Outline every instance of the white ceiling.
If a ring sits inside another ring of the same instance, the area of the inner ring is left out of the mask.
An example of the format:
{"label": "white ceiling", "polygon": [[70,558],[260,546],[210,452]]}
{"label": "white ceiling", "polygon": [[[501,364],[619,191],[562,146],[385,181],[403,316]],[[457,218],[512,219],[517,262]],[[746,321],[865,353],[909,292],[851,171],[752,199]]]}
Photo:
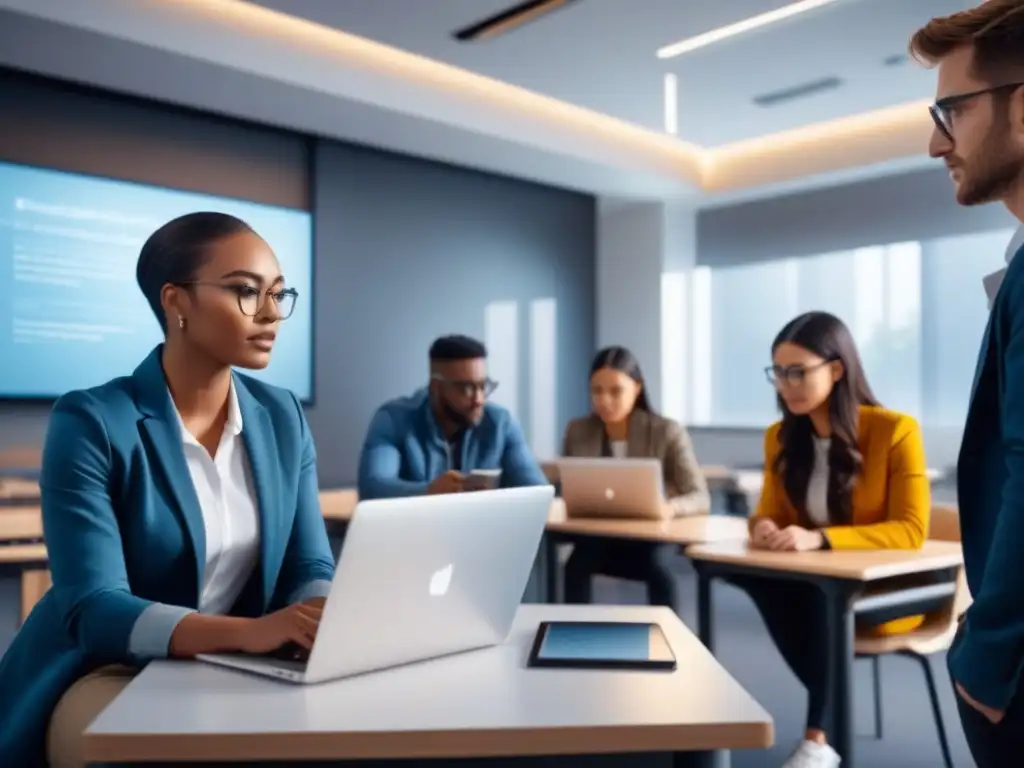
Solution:
{"label": "white ceiling", "polygon": [[[691,0],[705,5],[703,23],[673,24],[652,11],[661,8],[668,17],[678,16],[673,0],[636,0],[646,13],[642,24],[625,12],[626,0],[585,0],[489,44],[462,46],[450,40],[451,31],[505,7],[506,0],[263,0],[263,4],[233,0],[0,0],[0,65],[309,134],[342,140],[608,197],[681,200],[703,207],[902,172],[930,162],[924,150],[933,127],[920,99],[930,97],[933,73],[877,68],[863,78],[865,99],[842,98],[830,107],[823,99],[766,110],[746,106],[751,94],[821,77],[822,62],[876,61],[903,49],[912,28],[953,0],[907,0],[842,0],[833,8],[671,62],[683,83],[681,124],[689,136],[698,138],[693,125],[702,120],[710,151],[661,132],[662,63],[655,58],[656,47],[781,4],[781,0]],[[823,24],[830,14],[855,10],[891,28],[893,5],[909,10],[888,44],[863,16],[858,28],[876,42],[852,44],[851,28],[796,35],[802,24]],[[754,142],[721,143],[822,119],[908,100],[916,101],[882,113]],[[335,27],[303,17],[327,12],[346,18]],[[570,44],[550,24],[569,24]],[[395,36],[408,37],[407,50],[397,49]],[[824,68],[847,75],[852,66]],[[758,62],[757,48],[774,64]],[[654,82],[650,92],[636,83]],[[899,85],[912,77],[918,86]]]}
{"label": "white ceiling", "polygon": [[[458,43],[451,32],[513,5],[515,0],[251,0],[257,4],[425,56],[659,131],[664,130],[663,79],[667,71],[678,75],[679,137],[709,147],[933,96],[934,74],[909,61],[897,66],[885,66],[884,59],[905,53],[911,33],[930,17],[960,10],[971,4],[965,0],[844,0],[668,61],[657,60],[654,52],[661,46],[789,4],[789,0],[581,0],[498,38],[480,43]],[[840,88],[773,107],[760,107],[751,100],[757,95],[788,89],[831,75],[844,80]]]}

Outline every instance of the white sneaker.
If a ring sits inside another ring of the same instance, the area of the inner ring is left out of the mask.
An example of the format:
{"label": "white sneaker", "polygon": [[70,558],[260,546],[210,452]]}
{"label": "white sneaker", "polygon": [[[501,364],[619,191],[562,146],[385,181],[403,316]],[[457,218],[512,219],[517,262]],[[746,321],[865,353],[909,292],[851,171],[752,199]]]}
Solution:
{"label": "white sneaker", "polygon": [[804,740],[784,763],[782,768],[839,768],[841,759],[837,752],[828,744],[822,744],[815,741]]}

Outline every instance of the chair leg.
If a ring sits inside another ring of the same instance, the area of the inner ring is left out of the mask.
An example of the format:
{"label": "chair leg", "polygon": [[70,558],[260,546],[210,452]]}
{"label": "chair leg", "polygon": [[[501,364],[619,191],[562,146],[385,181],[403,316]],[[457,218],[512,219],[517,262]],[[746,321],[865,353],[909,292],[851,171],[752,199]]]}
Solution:
{"label": "chair leg", "polygon": [[874,700],[874,738],[880,741],[883,737],[883,720],[882,697],[882,691],[880,669],[880,655],[875,655],[871,657],[872,667],[873,686]]}
{"label": "chair leg", "polygon": [[919,662],[923,670],[936,725],[941,750],[946,768],[954,768],[949,746],[932,664],[929,657],[917,654],[908,654]]}

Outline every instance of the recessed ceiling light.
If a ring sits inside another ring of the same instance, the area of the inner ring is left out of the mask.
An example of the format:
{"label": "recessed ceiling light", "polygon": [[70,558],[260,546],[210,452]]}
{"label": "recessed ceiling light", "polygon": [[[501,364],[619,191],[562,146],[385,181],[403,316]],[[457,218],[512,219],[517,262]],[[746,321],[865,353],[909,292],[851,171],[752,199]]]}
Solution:
{"label": "recessed ceiling light", "polygon": [[699,35],[676,42],[658,49],[656,56],[661,59],[669,59],[721,41],[792,17],[836,2],[839,0],[799,0],[793,3]]}
{"label": "recessed ceiling light", "polygon": [[673,135],[677,135],[678,131],[678,92],[676,75],[672,73],[667,73],[664,77],[664,129],[666,133]]}

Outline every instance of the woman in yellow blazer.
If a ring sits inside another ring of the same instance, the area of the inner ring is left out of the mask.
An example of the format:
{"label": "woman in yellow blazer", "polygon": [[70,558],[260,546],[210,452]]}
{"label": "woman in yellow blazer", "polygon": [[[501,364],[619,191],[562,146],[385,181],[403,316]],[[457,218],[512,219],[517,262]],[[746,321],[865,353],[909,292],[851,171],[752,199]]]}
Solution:
{"label": "woman in yellow blazer", "polygon": [[[776,551],[896,549],[920,549],[927,535],[931,503],[921,431],[913,417],[880,407],[869,386],[851,333],[839,319],[822,311],[799,316],[784,327],[772,344],[772,365],[765,370],[777,393],[782,420],[768,429],[765,439],[765,475],[761,499],[750,521],[751,546]],[[824,596],[812,585],[757,577],[733,580],[752,597],[780,653],[809,692],[806,735],[784,768],[836,768],[840,756],[827,744],[828,717],[827,705],[830,682]],[[942,606],[922,604],[900,613],[857,618],[887,633],[908,631],[922,623],[922,613]]]}

